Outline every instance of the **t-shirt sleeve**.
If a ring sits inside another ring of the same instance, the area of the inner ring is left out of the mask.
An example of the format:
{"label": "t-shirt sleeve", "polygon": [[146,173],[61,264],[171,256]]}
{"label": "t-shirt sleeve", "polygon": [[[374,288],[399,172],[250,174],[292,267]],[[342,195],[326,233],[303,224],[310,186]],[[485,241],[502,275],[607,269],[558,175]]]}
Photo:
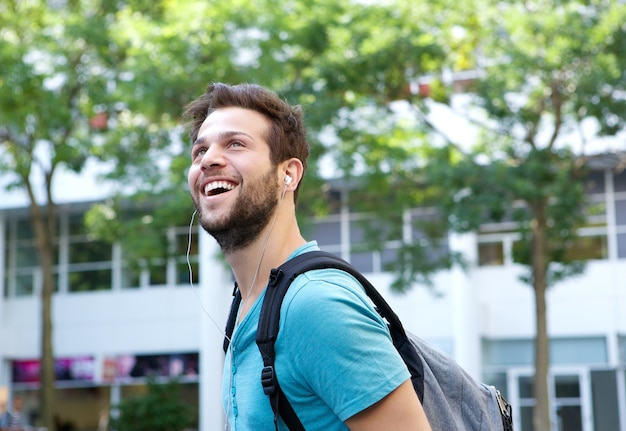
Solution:
{"label": "t-shirt sleeve", "polygon": [[298,277],[292,284],[283,304],[279,339],[282,335],[288,343],[277,343],[277,357],[281,346],[289,350],[289,357],[294,358],[289,365],[299,385],[321,397],[340,419],[344,421],[382,399],[411,376],[393,345],[385,323],[375,310],[360,285],[352,276],[337,270],[321,270],[309,272]]}

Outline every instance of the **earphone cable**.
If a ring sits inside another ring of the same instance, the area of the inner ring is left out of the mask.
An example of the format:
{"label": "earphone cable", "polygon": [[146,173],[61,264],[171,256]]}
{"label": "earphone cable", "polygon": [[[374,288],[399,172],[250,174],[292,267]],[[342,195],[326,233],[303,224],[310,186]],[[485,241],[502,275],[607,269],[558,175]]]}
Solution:
{"label": "earphone cable", "polygon": [[198,293],[196,287],[193,283],[193,269],[190,260],[191,245],[193,232],[193,225],[195,217],[197,210],[194,210],[189,227],[188,236],[188,243],[186,253],[186,260],[188,268],[189,276],[189,283],[197,298],[201,308],[206,315],[211,321],[218,330],[222,336],[224,336],[230,343],[231,339],[227,336],[222,328],[205,308],[201,298]]}

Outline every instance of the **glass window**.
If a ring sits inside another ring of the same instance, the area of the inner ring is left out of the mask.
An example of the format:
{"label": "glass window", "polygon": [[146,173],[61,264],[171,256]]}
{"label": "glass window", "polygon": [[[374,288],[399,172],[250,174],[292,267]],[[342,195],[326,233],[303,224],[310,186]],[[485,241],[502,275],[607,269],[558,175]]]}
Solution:
{"label": "glass window", "polygon": [[508,399],[507,376],[505,372],[500,372],[496,373],[484,373],[482,379],[485,384],[494,386],[501,392],[505,399]]}
{"label": "glass window", "polygon": [[199,241],[198,238],[197,231],[193,231],[191,234],[191,239],[189,238],[189,234],[188,230],[176,232],[175,254],[178,256],[186,256],[188,247],[190,256],[197,256],[198,254]]}
{"label": "glass window", "polygon": [[626,170],[622,170],[621,172],[613,177],[615,191],[619,192],[622,191],[626,191]]}
{"label": "glass window", "polygon": [[154,261],[156,262],[151,262],[148,268],[149,274],[149,286],[163,286],[167,284],[167,264],[164,262]]}
{"label": "glass window", "polygon": [[[583,337],[579,338],[554,338],[550,340],[550,357],[553,365],[598,364],[608,364],[608,358],[606,342],[605,337]],[[534,341],[530,339],[508,340],[502,340],[484,339],[482,345],[485,366],[533,365],[534,361]]]}
{"label": "glass window", "polygon": [[579,260],[606,259],[608,254],[607,238],[605,234],[600,236],[588,236],[578,237],[567,251],[567,255],[568,259]]}
{"label": "glass window", "polygon": [[15,296],[28,296],[33,294],[35,290],[34,287],[34,274],[31,272],[24,274],[20,274],[15,277]]}
{"label": "glass window", "polygon": [[600,194],[605,192],[605,188],[604,173],[603,171],[594,171],[589,173],[585,182],[585,192],[591,194]]}
{"label": "glass window", "polygon": [[520,376],[518,380],[519,390],[519,398],[534,398],[534,387],[533,378],[530,376]]}
{"label": "glass window", "polygon": [[320,246],[337,245],[341,245],[341,229],[339,221],[324,221],[322,222],[318,222],[307,226],[307,231],[312,239],[317,241]]}
{"label": "glass window", "polygon": [[580,404],[576,405],[561,405],[557,406],[558,431],[582,431],[582,413]]}
{"label": "glass window", "polygon": [[478,262],[479,266],[485,266],[504,265],[504,259],[503,242],[480,242],[478,245]]}
{"label": "glass window", "polygon": [[70,236],[83,235],[87,233],[86,227],[84,221],[84,216],[81,214],[76,214],[68,216],[68,232]]}
{"label": "glass window", "polygon": [[617,235],[618,251],[618,257],[621,258],[626,258],[626,233],[622,233]]}
{"label": "glass window", "polygon": [[189,270],[189,265],[185,262],[179,262],[176,266],[177,272],[176,283],[179,285],[190,286],[190,277],[192,283],[196,286],[198,285],[199,279],[198,277],[199,269],[197,262],[191,262],[191,274]]}
{"label": "glass window", "polygon": [[112,274],[110,269],[100,269],[96,270],[91,270],[76,272],[71,272],[68,274],[69,286],[69,292],[84,292],[89,291],[110,290],[112,286]]}
{"label": "glass window", "polygon": [[18,268],[31,267],[35,267],[39,265],[38,252],[33,244],[17,244],[15,248],[15,267]]}
{"label": "glass window", "polygon": [[533,412],[534,408],[531,406],[522,406],[520,409],[520,415],[521,429],[524,431],[534,431],[533,418]]}
{"label": "glass window", "polygon": [[550,340],[550,353],[552,363],[556,365],[581,364],[608,364],[608,355],[605,337],[582,337],[580,338],[558,338]]}
{"label": "glass window", "polygon": [[556,398],[555,403],[559,431],[582,431],[582,414],[580,394],[580,383],[578,375],[556,375],[554,381]]}
{"label": "glass window", "polygon": [[35,237],[32,227],[30,218],[23,218],[21,219],[17,219],[15,223],[16,227],[16,240],[33,240]]}
{"label": "glass window", "polygon": [[514,365],[528,365],[533,364],[534,358],[534,348],[532,340],[522,339],[524,340],[493,340],[485,339],[482,344],[483,352],[483,357],[486,365],[492,366],[493,365],[507,366]]}
{"label": "glass window", "polygon": [[350,253],[350,260],[352,265],[361,272],[365,273],[369,273],[374,272],[373,253],[371,252],[365,252],[361,253]]}
{"label": "glass window", "polygon": [[76,242],[69,245],[69,264],[99,262],[107,262],[112,260],[112,247],[110,244],[100,241],[87,241],[83,242]]}
{"label": "glass window", "polygon": [[521,429],[525,431],[534,431],[533,418],[533,413],[535,402],[533,393],[534,391],[533,387],[534,387],[533,381],[531,376],[520,376],[518,379],[519,405]]}
{"label": "glass window", "polygon": [[2,263],[5,269],[5,273],[8,272],[10,265],[9,266],[10,258],[10,249],[11,251],[9,236],[5,234],[4,239],[5,237],[4,248],[4,260]]}
{"label": "glass window", "polygon": [[591,371],[591,384],[594,424],[594,430],[620,430],[619,419],[619,414],[617,380],[617,373],[613,370],[603,370],[599,371]]}
{"label": "glass window", "polygon": [[616,216],[616,224],[619,225],[626,225],[626,200],[616,200],[615,204]]}
{"label": "glass window", "polygon": [[371,249],[382,242],[402,240],[402,218],[395,215],[389,214],[389,216],[384,220],[370,218],[366,219],[358,219],[352,218],[350,222],[350,240],[352,244],[362,244]]}
{"label": "glass window", "polygon": [[[177,230],[175,238],[176,271],[175,280],[175,285],[189,286],[192,282],[195,286],[199,280],[198,275],[199,271],[198,264],[198,251],[199,243],[197,231],[192,231],[191,236],[188,228]],[[189,248],[189,264],[187,261],[187,252]],[[189,267],[189,266],[191,266],[191,273]]]}
{"label": "glass window", "polygon": [[580,398],[580,387],[578,375],[559,375],[555,377],[555,393],[557,398]]}
{"label": "glass window", "polygon": [[626,335],[620,335],[619,334],[618,339],[619,359],[620,363],[624,365],[626,365]]}
{"label": "glass window", "polygon": [[388,248],[382,251],[381,257],[381,261],[382,269],[385,270],[388,268],[392,267],[394,263],[397,263],[399,259],[399,255],[398,250]]}
{"label": "glass window", "polygon": [[129,268],[131,267],[122,268],[121,275],[121,289],[138,288],[141,286],[141,271],[135,267]]}

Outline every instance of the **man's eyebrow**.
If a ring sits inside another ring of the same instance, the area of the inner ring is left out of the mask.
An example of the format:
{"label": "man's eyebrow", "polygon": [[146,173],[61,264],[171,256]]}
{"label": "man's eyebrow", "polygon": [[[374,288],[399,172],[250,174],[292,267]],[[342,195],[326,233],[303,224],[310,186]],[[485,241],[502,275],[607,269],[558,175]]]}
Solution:
{"label": "man's eyebrow", "polygon": [[[217,136],[217,141],[223,141],[235,136],[245,136],[254,141],[255,140],[252,136],[245,132],[241,131],[234,130],[232,131],[226,131],[220,132]],[[207,142],[208,138],[205,136],[200,136],[194,141],[193,146],[204,144]]]}

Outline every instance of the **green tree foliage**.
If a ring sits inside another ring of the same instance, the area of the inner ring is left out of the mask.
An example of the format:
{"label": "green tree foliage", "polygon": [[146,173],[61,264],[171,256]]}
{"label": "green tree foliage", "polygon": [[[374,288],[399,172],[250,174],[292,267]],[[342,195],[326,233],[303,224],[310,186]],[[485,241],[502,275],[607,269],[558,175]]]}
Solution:
{"label": "green tree foliage", "polygon": [[[449,193],[440,206],[451,219],[456,230],[475,230],[481,222],[511,220],[516,222],[522,238],[513,258],[529,269],[522,278],[534,289],[536,310],[535,366],[534,390],[537,403],[533,415],[534,430],[552,430],[547,379],[549,361],[545,295],[547,288],[565,278],[583,272],[584,262],[574,260],[568,251],[576,241],[578,229],[584,225],[588,204],[585,200],[584,182],[589,141],[623,131],[626,119],[626,76],[623,72],[626,62],[623,52],[626,41],[626,6],[617,2],[550,1],[546,2],[499,2],[481,10],[482,31],[479,44],[486,66],[474,89],[475,101],[483,110],[482,134],[475,147],[461,156],[455,148],[445,148],[430,166],[430,181]],[[595,122],[598,131],[590,135],[584,122]]]}
{"label": "green tree foliage", "polygon": [[118,431],[182,431],[189,428],[193,425],[196,414],[190,404],[181,399],[181,391],[180,384],[175,381],[160,384],[150,380],[147,385],[147,394],[141,395],[123,400],[115,409],[116,413],[111,417],[110,424],[111,429]]}
{"label": "green tree foliage", "polygon": [[[55,414],[51,300],[56,287],[54,242],[57,235],[56,200],[53,187],[59,173],[69,172],[82,173],[93,161],[104,162],[125,189],[159,191],[167,170],[155,162],[169,145],[171,137],[166,126],[173,124],[171,113],[148,109],[154,106],[170,106],[169,100],[157,104],[160,87],[150,80],[156,73],[149,74],[148,63],[135,63],[141,59],[133,50],[141,44],[140,35],[128,29],[142,30],[141,14],[133,14],[132,5],[105,1],[72,1],[62,2],[6,0],[0,3],[0,30],[2,42],[0,46],[0,170],[4,185],[11,189],[23,191],[28,198],[43,282],[41,291],[42,301],[40,417],[43,425],[53,431]],[[131,86],[135,93],[129,90],[129,80],[141,73],[145,73],[144,84]],[[142,174],[142,182],[128,180],[138,174]],[[135,101],[140,96],[150,103],[139,104]]]}
{"label": "green tree foliage", "polygon": [[[208,83],[215,81],[234,83],[250,81],[270,87],[290,101],[304,106],[312,145],[312,155],[306,180],[299,202],[301,214],[310,215],[324,213],[324,180],[319,176],[325,167],[318,164],[326,150],[320,138],[329,125],[342,127],[345,135],[351,134],[348,119],[343,113],[366,106],[378,106],[384,116],[388,116],[387,102],[409,91],[411,78],[416,73],[426,73],[434,70],[443,57],[442,51],[419,17],[424,8],[415,8],[400,2],[382,6],[366,5],[345,0],[337,1],[318,0],[310,2],[239,1],[234,9],[232,2],[191,2],[186,6],[165,1],[159,19],[153,19],[150,11],[133,13],[142,23],[140,30],[125,23],[120,24],[121,32],[142,33],[133,49],[135,70],[145,70],[129,77],[122,93],[135,92],[136,103],[146,106],[146,94],[156,87],[176,98],[148,101],[150,110],[166,111],[169,119],[178,115],[183,105],[201,94]],[[188,164],[188,146],[182,143],[166,174],[159,172],[165,186],[158,190],[151,186],[143,196],[147,201],[169,203],[170,212],[159,204],[153,212],[154,220],[178,221],[179,226],[189,220],[189,212],[180,211],[181,206],[190,207],[184,172]],[[138,238],[128,242],[136,245],[146,240],[145,229],[163,228],[159,223],[132,230],[127,222],[121,222],[117,238],[126,237],[125,233],[143,232]],[[103,227],[101,210],[121,214],[122,203],[118,201],[93,210],[89,218],[92,225]],[[152,177],[150,171],[140,176],[136,169],[126,183]],[[335,152],[346,164],[350,164],[347,145],[344,152]],[[395,151],[404,152],[398,137]],[[163,248],[139,247],[156,253]],[[115,174],[120,180],[129,170]],[[391,58],[400,48],[402,55]],[[179,140],[180,129],[172,134]],[[146,86],[145,76],[154,84]],[[162,97],[160,92],[147,97]],[[112,139],[112,145],[117,145],[118,139]]]}
{"label": "green tree foliage", "polygon": [[[186,223],[191,209],[184,173],[188,163],[188,148],[178,120],[183,106],[199,95],[211,81],[239,82],[252,81],[271,87],[291,101],[304,105],[314,147],[310,173],[300,203],[306,213],[318,212],[323,195],[317,160],[325,150],[318,137],[327,125],[340,125],[348,131],[346,112],[376,103],[386,113],[385,103],[408,90],[411,76],[434,70],[441,51],[423,24],[426,5],[415,9],[399,1],[380,6],[344,1],[283,2],[236,0],[174,2],[133,0],[126,2],[71,0],[66,1],[10,0],[0,3],[0,61],[3,65],[0,80],[0,173],[10,189],[23,191],[28,196],[43,277],[42,300],[42,361],[41,424],[53,431],[54,393],[51,299],[57,283],[53,273],[57,201],[52,187],[60,171],[81,173],[95,161],[105,170],[103,179],[116,183],[121,196],[135,195],[133,200],[116,199],[96,207],[88,217],[95,233],[110,240],[127,238],[130,258],[148,258],[155,253],[164,253],[155,234],[168,225]],[[137,216],[132,222],[122,217],[128,209]],[[390,52],[403,53],[392,62]]]}

